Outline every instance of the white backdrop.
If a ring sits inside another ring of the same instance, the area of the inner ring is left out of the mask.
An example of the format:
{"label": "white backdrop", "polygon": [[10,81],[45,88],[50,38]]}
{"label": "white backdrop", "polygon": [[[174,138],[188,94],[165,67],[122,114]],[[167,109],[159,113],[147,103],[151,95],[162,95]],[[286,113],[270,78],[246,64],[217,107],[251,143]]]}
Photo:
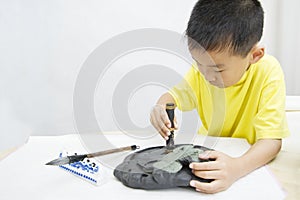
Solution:
{"label": "white backdrop", "polygon": [[[90,53],[103,42],[115,35],[138,28],[161,28],[175,31],[183,34],[191,11],[196,0],[150,0],[145,1],[135,0],[128,1],[118,0],[88,0],[84,1],[78,0],[26,0],[0,0],[0,92],[0,150],[19,144],[25,141],[28,135],[56,135],[74,132],[72,104],[72,97],[76,77],[82,64]],[[300,58],[299,20],[300,14],[296,11],[300,6],[298,0],[262,0],[266,15],[264,36],[262,42],[267,48],[267,52],[276,56],[281,63],[286,76],[287,94],[292,95],[300,95],[300,70],[298,65]],[[141,112],[140,105],[132,106],[132,114],[143,126],[149,123],[147,112],[155,102],[162,90],[158,89],[153,91],[151,97],[144,97],[143,103],[147,105],[145,110]],[[171,66],[181,62],[173,61],[172,57],[163,57]],[[180,66],[176,66],[176,70],[180,70]],[[157,60],[160,56],[152,57]],[[133,62],[138,58],[132,58]],[[141,99],[141,95],[137,95]],[[116,127],[112,126],[112,130]]]}

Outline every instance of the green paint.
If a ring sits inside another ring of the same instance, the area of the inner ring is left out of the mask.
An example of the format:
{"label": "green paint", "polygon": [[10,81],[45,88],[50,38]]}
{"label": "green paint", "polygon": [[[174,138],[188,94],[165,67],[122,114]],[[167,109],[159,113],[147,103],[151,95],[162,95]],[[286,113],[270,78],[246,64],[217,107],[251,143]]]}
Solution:
{"label": "green paint", "polygon": [[196,148],[193,147],[193,145],[184,145],[174,149],[172,152],[170,152],[163,157],[162,160],[159,161],[154,163],[153,166],[155,168],[160,169],[166,171],[170,173],[175,173],[181,170],[182,166],[182,164],[178,161],[187,158],[193,162],[199,162],[198,158],[199,154],[203,152],[203,150]]}

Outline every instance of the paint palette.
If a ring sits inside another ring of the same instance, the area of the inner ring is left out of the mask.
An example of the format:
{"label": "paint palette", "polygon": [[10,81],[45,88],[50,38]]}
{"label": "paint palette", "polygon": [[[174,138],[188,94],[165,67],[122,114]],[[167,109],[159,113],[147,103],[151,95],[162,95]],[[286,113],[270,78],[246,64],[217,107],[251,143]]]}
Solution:
{"label": "paint palette", "polygon": [[[60,165],[59,168],[69,172],[74,175],[95,185],[99,185],[105,181],[106,179],[105,177],[106,173],[103,166],[93,158],[85,158],[84,160],[65,165]],[[58,157],[64,157],[70,155],[76,155],[76,153],[71,154],[70,152],[61,152]]]}

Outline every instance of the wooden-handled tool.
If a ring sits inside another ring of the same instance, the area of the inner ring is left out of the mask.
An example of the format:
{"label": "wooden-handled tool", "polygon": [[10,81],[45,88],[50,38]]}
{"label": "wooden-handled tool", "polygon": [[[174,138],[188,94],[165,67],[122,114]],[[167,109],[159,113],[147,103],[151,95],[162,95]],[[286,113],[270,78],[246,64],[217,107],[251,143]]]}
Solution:
{"label": "wooden-handled tool", "polygon": [[80,155],[75,155],[63,157],[53,160],[45,164],[48,165],[63,165],[72,163],[81,161],[86,158],[89,158],[101,156],[110,154],[125,151],[127,151],[139,149],[140,147],[136,145],[134,145],[130,146],[124,147],[112,149],[98,152],[86,154]]}

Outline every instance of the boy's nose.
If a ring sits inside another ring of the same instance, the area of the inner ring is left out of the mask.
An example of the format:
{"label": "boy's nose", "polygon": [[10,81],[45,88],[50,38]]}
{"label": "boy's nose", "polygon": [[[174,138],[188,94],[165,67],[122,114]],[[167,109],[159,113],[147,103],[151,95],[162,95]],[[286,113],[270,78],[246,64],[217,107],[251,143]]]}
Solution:
{"label": "boy's nose", "polygon": [[209,71],[210,70],[206,70],[204,74],[206,80],[210,82],[216,81],[216,77],[214,73]]}
{"label": "boy's nose", "polygon": [[216,81],[216,77],[214,76],[207,76],[205,77],[207,81],[212,82]]}

